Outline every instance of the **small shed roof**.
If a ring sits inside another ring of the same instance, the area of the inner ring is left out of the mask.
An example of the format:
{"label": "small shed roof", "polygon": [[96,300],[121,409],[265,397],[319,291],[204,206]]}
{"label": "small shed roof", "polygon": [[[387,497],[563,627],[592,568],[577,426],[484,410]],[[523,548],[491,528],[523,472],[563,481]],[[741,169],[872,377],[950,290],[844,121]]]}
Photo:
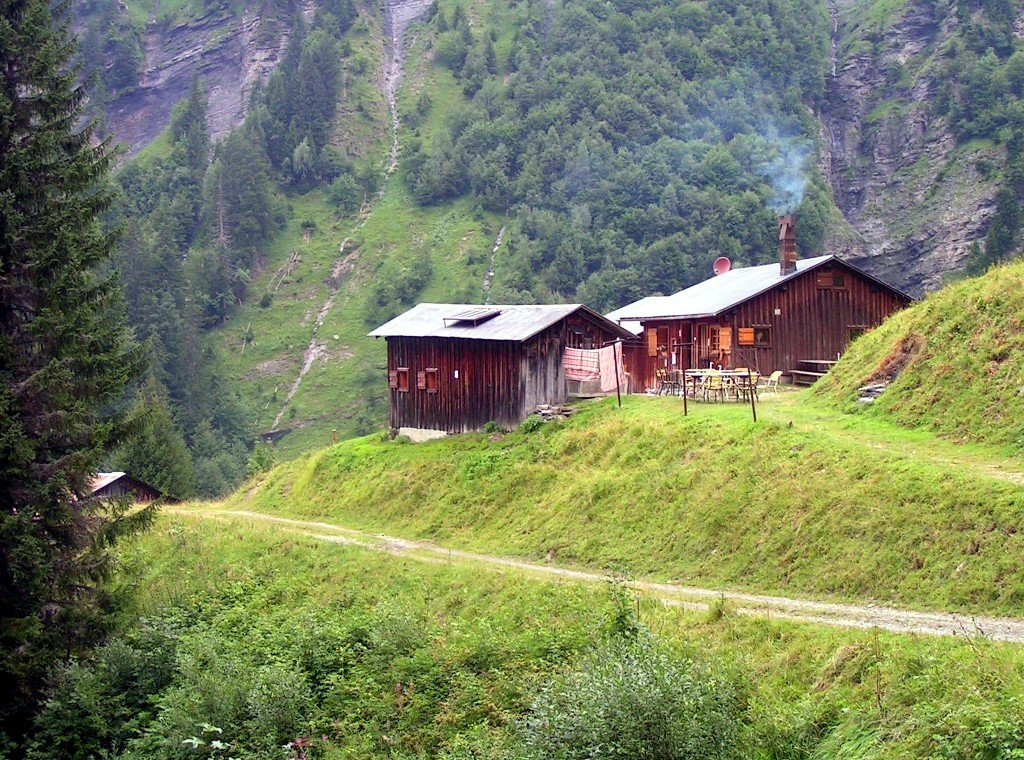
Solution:
{"label": "small shed roof", "polygon": [[843,260],[832,255],[797,260],[795,272],[781,276],[778,262],[758,266],[737,268],[699,283],[669,296],[645,298],[623,307],[607,316],[621,321],[658,319],[691,318],[714,316],[796,277],[831,261],[836,261],[883,287],[910,300],[909,296]]}
{"label": "small shed roof", "polygon": [[118,471],[116,472],[98,473],[90,483],[90,492],[95,493],[126,475],[127,474],[123,472]]}
{"label": "small shed roof", "polygon": [[522,342],[578,311],[582,311],[599,323],[605,323],[606,328],[624,338],[632,338],[633,334],[582,304],[546,305],[489,305],[421,303],[370,332],[370,337],[435,337]]}

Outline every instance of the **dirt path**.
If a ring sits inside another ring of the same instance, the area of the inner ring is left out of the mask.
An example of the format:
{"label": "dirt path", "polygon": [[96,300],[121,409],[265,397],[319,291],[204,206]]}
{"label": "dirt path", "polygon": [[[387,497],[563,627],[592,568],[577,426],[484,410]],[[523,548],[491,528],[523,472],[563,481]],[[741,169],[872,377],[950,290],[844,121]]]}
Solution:
{"label": "dirt path", "polygon": [[[640,581],[635,581],[630,585],[667,605],[705,611],[711,602],[722,600],[740,614],[844,627],[881,629],[893,632],[950,636],[962,635],[1024,644],[1024,620],[947,613],[914,611],[895,608],[832,603]],[[192,515],[207,519],[243,519],[277,524],[284,530],[303,534],[328,542],[348,544],[406,556],[424,562],[457,562],[510,568],[535,577],[554,577],[590,583],[607,581],[607,575],[452,549],[428,542],[414,541],[354,530],[330,523],[290,519],[251,511],[166,507],[164,511],[173,514]]]}

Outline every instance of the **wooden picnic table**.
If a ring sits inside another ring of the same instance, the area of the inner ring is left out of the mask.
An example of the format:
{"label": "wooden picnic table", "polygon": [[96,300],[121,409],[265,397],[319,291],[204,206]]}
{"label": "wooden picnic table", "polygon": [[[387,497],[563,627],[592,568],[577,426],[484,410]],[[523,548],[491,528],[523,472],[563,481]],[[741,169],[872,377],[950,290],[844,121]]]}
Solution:
{"label": "wooden picnic table", "polygon": [[[747,370],[740,371],[734,370],[726,370],[694,368],[685,370],[685,379],[683,385],[684,390],[690,398],[695,398],[699,386],[709,377],[723,377],[723,382],[732,383],[737,392],[734,400],[741,401],[741,394],[745,394],[747,387],[737,382],[749,378],[753,380],[758,373]],[[756,392],[756,384],[752,384],[750,387]]]}

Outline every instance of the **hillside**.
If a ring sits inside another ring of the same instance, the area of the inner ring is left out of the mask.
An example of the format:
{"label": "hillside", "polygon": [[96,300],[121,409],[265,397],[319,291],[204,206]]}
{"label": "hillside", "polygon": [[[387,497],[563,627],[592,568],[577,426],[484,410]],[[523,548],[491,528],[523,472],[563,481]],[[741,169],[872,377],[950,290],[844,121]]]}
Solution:
{"label": "hillside", "polygon": [[338,522],[356,528],[436,541],[473,550],[617,571],[640,577],[751,591],[977,612],[1010,613],[1018,609],[1024,590],[1024,578],[1014,559],[1020,550],[1023,490],[1019,472],[1002,478],[989,454],[961,450],[888,425],[877,427],[808,408],[801,393],[763,404],[758,423],[751,423],[748,409],[701,405],[685,419],[677,399],[632,397],[618,410],[611,401],[589,405],[566,423],[500,436],[469,435],[413,446],[372,437],[342,443],[276,470],[225,503],[225,507]]}
{"label": "hillside", "polygon": [[[981,442],[1001,446],[1019,458],[1024,452],[1024,264],[1016,263],[993,268],[986,276],[964,280],[940,290],[906,311],[899,313],[852,345],[840,363],[815,388],[816,394],[836,407],[860,415],[889,420],[906,427],[927,429],[956,442]],[[887,384],[883,392],[871,403],[858,402],[861,387],[878,383]]]}
{"label": "hillside", "polygon": [[[422,563],[240,522],[203,521],[181,515],[163,518],[141,542],[122,552],[121,581],[135,589],[131,621],[90,660],[62,668],[35,726],[29,757],[38,760],[94,753],[123,758],[247,757],[260,758],[437,757],[455,759],[577,757],[598,742],[623,748],[630,757],[747,758],[984,758],[1024,749],[1020,733],[1021,651],[973,637],[938,638],[831,629],[737,616],[725,605],[700,614],[662,606],[618,584],[599,587],[534,581],[511,571],[483,571],[450,562]],[[687,748],[668,755],[665,746]]]}
{"label": "hillside", "polygon": [[825,101],[817,112],[821,122],[821,165],[849,230],[834,227],[828,250],[849,256],[876,275],[918,294],[940,288],[946,275],[969,267],[979,272],[971,244],[985,242],[991,262],[1020,247],[1001,248],[989,231],[1003,223],[997,197],[1000,186],[1011,185],[1018,199],[1022,190],[1019,145],[1020,118],[1012,115],[1024,90],[1018,74],[1009,73],[1024,64],[1020,51],[1020,31],[1024,26],[1024,9],[1011,2],[975,3],[936,3],[925,0],[834,0],[828,4],[833,24],[831,71],[826,81]]}
{"label": "hillside", "polygon": [[[128,285],[130,317],[139,336],[152,342],[156,364],[148,397],[167,406],[153,440],[174,439],[175,462],[129,462],[173,493],[218,496],[267,463],[378,428],[383,418],[383,346],[366,338],[365,332],[420,300],[525,302],[582,301],[605,311],[641,296],[677,290],[706,277],[712,260],[724,254],[739,266],[773,259],[776,212],[797,208],[801,256],[838,250],[899,286],[917,291],[938,285],[947,272],[1012,256],[1017,250],[1023,151],[1017,149],[1022,41],[1002,2],[930,9],[935,23],[919,23],[923,10],[912,3],[848,2],[829,7],[813,0],[762,3],[507,3],[477,0],[362,5],[346,0],[301,3],[95,2],[79,7],[84,61],[102,74],[93,103],[115,135],[132,143],[120,178],[129,233],[118,264]],[[260,435],[274,446],[253,447]]]}

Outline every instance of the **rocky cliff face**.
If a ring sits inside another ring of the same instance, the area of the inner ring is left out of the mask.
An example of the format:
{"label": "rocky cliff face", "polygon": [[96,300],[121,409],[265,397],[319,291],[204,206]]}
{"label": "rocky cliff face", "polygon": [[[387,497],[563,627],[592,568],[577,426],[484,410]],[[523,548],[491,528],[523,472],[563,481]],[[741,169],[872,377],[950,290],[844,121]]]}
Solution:
{"label": "rocky cliff face", "polygon": [[[118,95],[107,104],[106,112],[107,124],[117,140],[125,144],[128,154],[133,155],[146,146],[166,128],[173,106],[187,95],[191,80],[197,76],[205,83],[208,100],[208,125],[212,140],[217,140],[245,118],[253,90],[281,60],[289,39],[294,16],[282,10],[265,17],[263,9],[269,4],[249,0],[240,14],[219,9],[193,21],[168,26],[151,21],[144,35],[145,68],[137,86]],[[433,0],[386,0],[384,7],[384,28],[386,36],[387,76],[384,89],[392,103],[402,64],[402,39],[409,24],[423,18],[429,13]],[[316,0],[301,0],[300,7],[307,23],[313,19]]]}
{"label": "rocky cliff face", "polygon": [[[145,69],[137,86],[117,96],[107,106],[107,123],[115,137],[126,145],[129,154],[134,154],[147,145],[167,127],[172,107],[187,94],[192,78],[198,76],[204,83],[207,91],[209,128],[213,139],[219,138],[244,119],[252,90],[278,63],[286,47],[292,21],[286,13],[264,18],[258,2],[250,1],[239,15],[218,10],[193,21],[164,28],[155,22],[150,23],[144,36]],[[310,2],[303,7],[304,16],[311,17],[314,5]]]}
{"label": "rocky cliff face", "polygon": [[984,180],[975,167],[979,159],[988,158],[999,163],[998,148],[987,146],[958,146],[944,119],[934,117],[931,105],[938,82],[930,61],[955,29],[955,20],[938,18],[931,0],[910,0],[896,21],[881,33],[863,34],[852,17],[858,9],[855,0],[829,0],[835,31],[833,70],[827,84],[826,104],[822,111],[822,170],[831,183],[836,202],[849,227],[829,240],[829,251],[845,256],[886,280],[916,295],[940,287],[946,274],[961,267],[974,240],[983,237],[994,208],[995,185]]}

